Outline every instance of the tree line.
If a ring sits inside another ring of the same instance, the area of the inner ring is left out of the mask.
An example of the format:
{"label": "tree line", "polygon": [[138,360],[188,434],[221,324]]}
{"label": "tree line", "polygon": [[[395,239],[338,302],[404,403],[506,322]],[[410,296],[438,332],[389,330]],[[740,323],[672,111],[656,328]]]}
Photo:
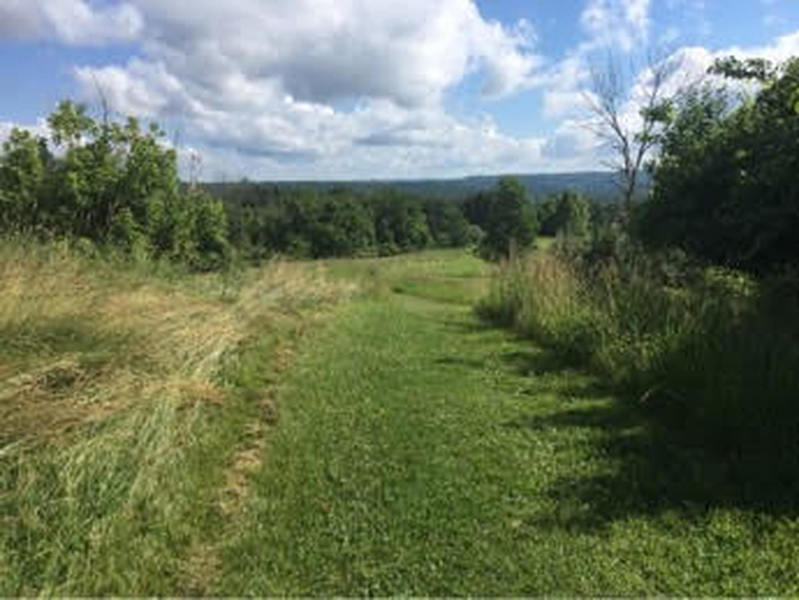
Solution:
{"label": "tree line", "polygon": [[389,187],[357,191],[344,186],[333,186],[327,189],[312,187],[241,183],[213,187],[227,209],[231,242],[247,256],[258,258],[278,254],[307,258],[390,255],[433,247],[463,247],[479,239],[479,231],[468,223],[458,205],[448,200],[419,198]]}
{"label": "tree line", "polygon": [[156,125],[143,126],[135,117],[122,122],[91,118],[85,106],[65,100],[47,120],[49,136],[36,136],[27,130],[13,129],[0,154],[0,232],[44,238],[70,238],[95,247],[183,263],[198,271],[227,266],[234,257],[257,260],[279,254],[302,258],[383,256],[435,247],[473,247],[486,259],[496,259],[533,244],[539,229],[553,236],[558,230],[582,236],[588,219],[589,202],[575,193],[565,193],[534,204],[517,178],[502,177],[494,187],[460,200],[420,197],[390,186],[357,189],[335,184],[327,188],[248,183],[230,184],[187,185],[179,181],[176,150],[165,143],[163,131]]}

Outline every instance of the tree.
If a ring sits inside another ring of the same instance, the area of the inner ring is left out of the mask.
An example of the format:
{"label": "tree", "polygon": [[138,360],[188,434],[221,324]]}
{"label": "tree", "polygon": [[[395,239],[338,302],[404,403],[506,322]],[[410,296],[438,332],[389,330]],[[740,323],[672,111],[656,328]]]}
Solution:
{"label": "tree", "polygon": [[480,243],[479,252],[483,257],[493,260],[509,256],[513,249],[523,250],[534,243],[538,225],[534,209],[522,184],[514,177],[503,177],[491,191],[478,193],[465,204],[465,213],[472,223],[480,227],[485,233]]}
{"label": "tree", "polygon": [[48,157],[45,146],[28,131],[13,128],[8,140],[3,143],[3,152],[0,156],[0,230],[7,231],[26,232],[36,228],[39,214],[39,202],[45,175],[45,167]]}
{"label": "tree", "polygon": [[65,100],[49,118],[50,143],[58,151],[52,152],[45,138],[37,139],[27,132],[14,129],[0,156],[0,228],[73,238],[85,238],[95,243],[182,261],[199,268],[217,267],[229,258],[228,231],[225,211],[220,203],[196,191],[180,192],[175,151],[162,143],[163,133],[155,124],[144,130],[134,117],[122,122],[111,121],[106,113],[100,124],[89,116],[84,106]]}
{"label": "tree", "polygon": [[421,200],[405,194],[399,190],[391,188],[385,188],[376,192],[373,201],[375,213],[375,228],[379,254],[385,255],[422,249],[428,246],[431,241],[431,234]]}
{"label": "tree", "polygon": [[444,247],[457,247],[467,245],[470,239],[469,225],[460,206],[450,200],[437,198],[428,200],[424,206],[428,224],[431,234],[437,246]]}
{"label": "tree", "polygon": [[754,96],[742,99],[722,88],[702,87],[689,90],[676,103],[673,117],[665,123],[660,154],[654,168],[654,186],[652,200],[644,208],[640,226],[642,240],[650,244],[676,246],[710,261],[755,272],[773,271],[799,260],[799,246],[796,235],[799,228],[799,186],[796,175],[799,170],[799,59],[792,59],[776,68],[761,60],[740,61],[728,58],[717,62],[710,71],[735,79],[756,79],[760,87]]}
{"label": "tree", "polygon": [[[679,66],[675,61],[648,59],[644,79],[637,81],[639,66],[632,60],[626,69],[616,55],[608,53],[604,64],[594,63],[591,68],[590,90],[585,96],[595,119],[593,129],[595,133],[611,151],[615,158],[605,163],[617,171],[620,179],[619,184],[627,220],[631,216],[640,173],[648,154],[659,139],[658,130],[671,104],[663,98],[664,84]],[[635,127],[629,122],[636,111],[641,121]],[[631,87],[634,95],[629,97]]]}
{"label": "tree", "polygon": [[538,218],[540,225],[540,233],[551,236],[561,234],[571,238],[582,238],[588,236],[591,213],[590,203],[586,198],[572,191],[566,191],[557,196],[549,198],[544,202],[538,205]]}

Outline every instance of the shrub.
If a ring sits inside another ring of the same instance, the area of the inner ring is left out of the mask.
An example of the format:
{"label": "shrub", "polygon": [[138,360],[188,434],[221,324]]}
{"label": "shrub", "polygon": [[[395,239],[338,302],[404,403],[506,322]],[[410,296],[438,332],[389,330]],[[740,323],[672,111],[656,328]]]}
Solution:
{"label": "shrub", "polygon": [[790,274],[764,282],[732,270],[686,264],[684,257],[630,253],[607,262],[590,263],[548,252],[502,262],[489,294],[477,308],[482,316],[511,327],[549,347],[568,360],[586,364],[650,409],[693,431],[717,448],[739,455],[749,452],[774,455],[787,452],[796,459],[795,442],[799,433],[799,326],[799,307],[795,297],[784,292],[797,282]]}
{"label": "shrub", "polygon": [[222,205],[195,191],[181,192],[177,174],[177,154],[162,142],[162,132],[154,125],[142,132],[138,120],[130,118],[124,123],[106,121],[99,123],[86,114],[85,107],[64,101],[48,119],[50,138],[35,138],[28,132],[15,129],[3,146],[0,155],[0,234],[34,234],[41,238],[58,237],[89,240],[99,246],[108,246],[128,254],[135,260],[165,257],[203,270],[223,267],[229,262],[228,225]]}

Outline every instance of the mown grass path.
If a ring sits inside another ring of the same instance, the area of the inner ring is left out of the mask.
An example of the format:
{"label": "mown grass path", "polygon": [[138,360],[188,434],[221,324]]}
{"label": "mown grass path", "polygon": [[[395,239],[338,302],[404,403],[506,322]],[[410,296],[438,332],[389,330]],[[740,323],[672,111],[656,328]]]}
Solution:
{"label": "mown grass path", "polygon": [[694,497],[676,498],[666,491],[675,465],[662,464],[663,472],[639,456],[650,438],[644,424],[629,414],[589,376],[565,369],[541,349],[479,324],[469,304],[480,288],[479,269],[462,262],[427,270],[420,257],[390,271],[386,281],[393,292],[347,304],[301,348],[294,367],[285,375],[278,394],[279,424],[270,434],[261,470],[253,478],[251,499],[222,550],[218,591],[226,594],[305,595],[385,595],[684,594],[797,593],[796,520],[734,506],[698,505]]}

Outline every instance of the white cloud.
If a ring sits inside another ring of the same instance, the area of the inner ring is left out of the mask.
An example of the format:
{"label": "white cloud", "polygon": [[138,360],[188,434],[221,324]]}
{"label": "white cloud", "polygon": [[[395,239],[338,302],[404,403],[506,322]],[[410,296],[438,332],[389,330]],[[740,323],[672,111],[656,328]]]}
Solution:
{"label": "white cloud", "polygon": [[532,85],[542,90],[544,116],[550,119],[573,118],[587,111],[586,92],[590,78],[590,66],[596,57],[608,52],[625,54],[632,53],[637,46],[645,44],[649,37],[651,0],[587,0],[580,17],[580,22],[585,38],[561,60],[555,63],[532,80]]}
{"label": "white cloud", "polygon": [[721,56],[734,55],[740,58],[764,58],[776,62],[781,62],[799,54],[799,29],[797,31],[778,37],[771,43],[763,46],[749,47],[733,47],[717,52],[715,56]]}
{"label": "white cloud", "polygon": [[584,89],[589,76],[589,70],[585,56],[578,52],[568,56],[554,65],[545,73],[536,80],[535,85],[543,89],[543,108],[544,116],[552,120],[584,111],[586,107]]}
{"label": "white cloud", "polygon": [[651,0],[589,0],[580,16],[580,23],[589,38],[588,44],[592,46],[608,46],[617,47],[626,52],[631,51],[636,45],[647,41],[650,23],[649,14]]}
{"label": "white cloud", "polygon": [[549,137],[543,149],[544,156],[557,160],[580,160],[587,155],[591,155],[598,149],[599,141],[594,132],[583,122],[578,120],[566,119],[558,126],[553,135]]}
{"label": "white cloud", "polygon": [[139,10],[130,3],[123,3],[111,5],[101,5],[83,0],[0,0],[0,37],[23,38],[45,38],[52,37],[69,44],[82,45],[99,45],[111,42],[127,42],[135,40],[144,29],[144,20]]}
{"label": "white cloud", "polygon": [[36,5],[28,0],[0,0],[0,38],[19,38],[32,37],[39,34],[42,26],[40,13]]}
{"label": "white cloud", "polygon": [[[187,2],[156,0],[0,0],[0,37],[51,38],[70,44],[96,44],[135,40],[138,55],[123,64],[75,67],[75,75],[86,98],[97,102],[98,87],[115,110],[159,120],[204,156],[203,177],[298,178],[405,177],[456,175],[479,172],[554,171],[597,167],[597,140],[585,125],[585,94],[590,61],[609,47],[626,58],[651,38],[651,0],[586,0],[579,20],[583,38],[558,61],[547,64],[536,52],[536,33],[525,20],[511,26],[484,19],[473,0],[225,0],[194,0]],[[551,134],[522,137],[503,133],[490,118],[455,117],[447,112],[445,98],[467,79],[489,100],[532,88],[541,94],[543,117],[551,122]],[[799,53],[799,31],[760,48],[731,48],[718,53],[701,47],[682,48],[668,59],[683,62],[681,72],[667,83],[669,91],[703,74],[717,55],[764,56],[777,60]],[[667,0],[667,9],[703,10],[702,0]],[[625,105],[625,122],[634,127],[636,116],[634,101]],[[646,73],[638,73],[630,95],[644,90]],[[679,31],[663,34],[673,41]]]}
{"label": "white cloud", "polygon": [[[406,0],[401,3],[366,0],[229,0],[223,4],[213,0],[194,0],[191,4],[146,0],[134,0],[147,25],[141,34],[142,55],[122,65],[76,68],[75,74],[87,98],[97,99],[98,87],[115,110],[166,121],[215,160],[261,172],[304,170],[305,175],[346,176],[348,172],[387,176],[404,173],[465,170],[487,165],[525,164],[528,168],[539,158],[543,141],[501,135],[493,124],[453,119],[443,108],[444,95],[469,77],[480,78],[482,95],[488,99],[505,96],[527,87],[541,61],[534,51],[535,32],[526,20],[509,27],[483,18],[473,0]],[[206,177],[215,170],[206,164]]]}
{"label": "white cloud", "polygon": [[148,20],[144,48],[150,58],[162,61],[169,72],[195,83],[199,91],[216,95],[229,74],[238,74],[249,82],[272,81],[299,101],[327,102],[364,97],[387,98],[409,106],[436,103],[444,91],[459,83],[469,72],[482,71],[485,94],[499,97],[521,88],[539,59],[531,52],[529,28],[509,28],[484,20],[472,0],[406,0],[402,2],[376,2],[372,0],[283,0],[264,2],[257,0],[196,0],[191,3],[170,3],[159,0],[138,0],[138,4]]}

